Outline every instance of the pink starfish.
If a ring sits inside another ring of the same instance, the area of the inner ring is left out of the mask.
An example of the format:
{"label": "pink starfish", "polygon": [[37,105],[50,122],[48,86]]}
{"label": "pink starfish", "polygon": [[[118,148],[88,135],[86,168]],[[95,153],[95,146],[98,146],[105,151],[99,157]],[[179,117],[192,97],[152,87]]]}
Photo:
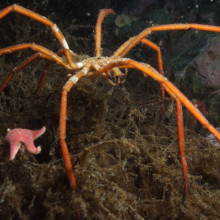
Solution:
{"label": "pink starfish", "polygon": [[34,141],[36,139],[44,133],[46,129],[45,127],[44,127],[39,130],[33,130],[23,129],[19,128],[10,130],[11,129],[7,129],[8,134],[6,136],[4,141],[5,145],[9,146],[10,148],[10,160],[13,160],[15,157],[19,149],[20,149],[21,143],[25,143],[24,144],[26,148],[30,153],[37,154],[41,152],[41,148],[40,146],[36,147],[35,148]]}

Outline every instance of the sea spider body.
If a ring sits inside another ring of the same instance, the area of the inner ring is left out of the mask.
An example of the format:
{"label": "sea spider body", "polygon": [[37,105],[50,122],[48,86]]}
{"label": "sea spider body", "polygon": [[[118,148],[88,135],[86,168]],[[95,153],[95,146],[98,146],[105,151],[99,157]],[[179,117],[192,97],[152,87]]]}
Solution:
{"label": "sea spider body", "polygon": [[[57,25],[48,19],[32,11],[17,5],[12,5],[0,11],[0,19],[1,19],[11,12],[16,12],[40,22],[50,27],[53,33],[60,43],[61,49],[56,53],[42,46],[32,43],[25,43],[0,49],[0,55],[7,54],[16,51],[27,49],[31,49],[37,52],[28,58],[11,72],[0,88],[0,92],[4,89],[15,73],[19,71],[34,60],[40,57],[48,60],[45,69],[38,86],[37,91],[39,90],[43,83],[51,62],[55,62],[69,70],[73,73],[65,84],[62,91],[60,108],[59,133],[60,144],[67,174],[72,189],[76,189],[76,182],[65,138],[66,138],[67,98],[67,94],[71,89],[81,78],[86,76],[95,78],[100,75],[104,77],[110,84],[114,86],[119,84],[126,75],[128,69],[136,69],[141,71],[145,76],[149,76],[159,83],[161,85],[162,95],[162,100],[164,99],[165,91],[173,98],[176,103],[177,120],[178,142],[180,157],[185,182],[183,202],[188,192],[188,176],[187,165],[185,155],[185,151],[183,121],[182,104],[186,107],[193,116],[205,127],[220,141],[220,133],[213,127],[196,107],[163,75],[163,65],[160,47],[147,39],[146,39],[151,33],[160,31],[183,30],[192,29],[215,32],[220,32],[220,27],[207,25],[193,24],[174,24],[153,26],[145,29],[139,34],[129,39],[117,49],[111,57],[103,57],[101,53],[101,25],[105,16],[111,13],[114,14],[113,9],[106,9],[100,10],[96,25],[95,34],[95,57],[85,59],[79,62],[74,62],[72,57],[78,57],[78,55],[71,51],[65,38],[57,26]],[[141,42],[148,46],[157,52],[158,71],[151,66],[131,59],[124,58],[134,46]],[[164,110],[162,104],[162,112]]]}

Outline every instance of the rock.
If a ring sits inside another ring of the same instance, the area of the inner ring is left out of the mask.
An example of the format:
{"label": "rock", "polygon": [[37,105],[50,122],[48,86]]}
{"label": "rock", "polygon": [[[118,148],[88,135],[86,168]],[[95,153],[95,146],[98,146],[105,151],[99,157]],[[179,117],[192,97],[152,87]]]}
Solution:
{"label": "rock", "polygon": [[139,18],[135,16],[122,13],[123,14],[120,14],[116,17],[115,22],[116,27],[115,31],[115,35],[118,36],[119,34],[119,32],[120,28],[125,27],[123,26],[129,25],[133,22],[138,20]]}
{"label": "rock", "polygon": [[200,53],[196,56],[193,58],[192,56],[192,61],[188,63],[188,65],[184,67],[184,69],[174,75],[178,78],[181,77],[185,78],[186,74],[189,69],[193,69],[193,73],[201,85],[205,85],[211,87],[218,88],[220,85],[220,37],[218,36],[216,37],[212,37],[208,39],[208,41],[207,45],[200,49]]}
{"label": "rock", "polygon": [[[213,134],[208,134],[210,135],[206,136],[206,139],[212,144],[217,147],[220,147],[220,142],[215,138]],[[220,131],[220,127],[215,128],[219,131]]]}
{"label": "rock", "polygon": [[216,87],[220,86],[220,37],[214,37],[209,39],[209,46],[205,51],[205,52],[201,54],[192,62],[192,66],[196,68],[196,76],[203,80],[201,81],[205,84],[212,87]]}

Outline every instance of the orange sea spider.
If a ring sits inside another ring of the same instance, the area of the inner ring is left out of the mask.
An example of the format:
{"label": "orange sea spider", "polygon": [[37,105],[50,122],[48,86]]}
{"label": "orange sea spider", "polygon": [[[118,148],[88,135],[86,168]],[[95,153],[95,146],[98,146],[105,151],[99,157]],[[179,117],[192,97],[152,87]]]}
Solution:
{"label": "orange sea spider", "polygon": [[[49,26],[61,45],[61,49],[56,53],[46,48],[34,43],[25,43],[0,49],[0,55],[7,54],[16,51],[27,49],[31,49],[37,52],[28,58],[11,72],[0,88],[0,92],[4,89],[15,73],[19,71],[34,60],[40,57],[49,60],[44,71],[37,89],[37,92],[44,81],[48,69],[51,62],[56,62],[72,72],[71,76],[65,84],[62,91],[60,108],[59,131],[59,136],[62,153],[68,178],[72,189],[76,189],[76,182],[66,142],[65,140],[66,136],[67,100],[67,94],[71,89],[81,78],[86,76],[94,78],[100,75],[104,77],[111,85],[118,85],[127,73],[127,69],[138,69],[145,75],[151,77],[161,85],[162,95],[163,100],[166,91],[176,102],[177,121],[178,141],[179,150],[183,174],[185,180],[183,202],[188,192],[188,175],[187,166],[184,149],[184,134],[183,123],[182,104],[186,107],[193,116],[205,127],[220,141],[220,133],[212,126],[198,109],[163,75],[163,67],[160,47],[147,39],[146,39],[151,33],[161,31],[182,30],[192,29],[215,32],[220,32],[220,27],[207,25],[195,24],[174,24],[154,26],[147,28],[137,35],[129,39],[117,49],[111,57],[103,57],[101,51],[101,25],[106,15],[115,12],[111,9],[106,9],[100,10],[96,24],[95,35],[95,57],[87,58],[79,62],[73,62],[72,57],[79,56],[71,51],[63,35],[55,23],[44,17],[30,10],[14,4],[0,11],[0,19],[12,12],[16,12],[26,16]],[[128,58],[124,58],[131,49],[136,46],[140,42],[142,42],[157,52],[158,71],[151,66]],[[65,55],[65,59],[61,56],[61,55]],[[120,71],[123,69],[125,70],[124,72]]]}

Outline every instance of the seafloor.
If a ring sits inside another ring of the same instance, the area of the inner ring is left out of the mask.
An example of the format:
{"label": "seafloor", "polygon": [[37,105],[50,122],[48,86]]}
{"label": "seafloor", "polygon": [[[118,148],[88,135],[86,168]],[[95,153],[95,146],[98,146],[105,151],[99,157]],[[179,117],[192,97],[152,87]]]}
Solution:
{"label": "seafloor", "polygon": [[[209,133],[198,124],[196,120],[184,109],[186,154],[189,172],[189,193],[183,205],[182,198],[184,183],[178,152],[176,125],[175,104],[167,94],[165,101],[166,114],[160,119],[160,88],[151,78],[145,78],[139,71],[131,70],[124,82],[117,87],[112,87],[101,76],[96,79],[83,78],[71,91],[68,96],[67,136],[66,138],[76,176],[77,188],[73,191],[69,188],[59,145],[58,128],[60,99],[62,88],[69,72],[56,64],[52,64],[45,82],[40,92],[34,95],[40,76],[44,69],[45,61],[40,59],[25,67],[21,72],[17,73],[6,88],[0,95],[0,152],[3,156],[4,148],[3,142],[7,128],[20,128],[38,129],[45,125],[48,131],[34,143],[42,146],[42,152],[38,155],[32,155],[21,149],[14,161],[9,161],[7,156],[1,157],[0,166],[0,219],[8,220],[67,219],[200,219],[220,219],[220,148],[211,144],[205,137]],[[90,56],[94,54],[94,28],[99,8],[113,7],[118,14],[127,9],[122,0],[120,5],[115,1],[91,1],[86,2],[81,1],[40,1],[21,1],[20,4],[45,16],[54,21],[58,25],[65,36],[72,50],[80,55],[86,54]],[[36,22],[17,14],[11,14],[0,21],[0,48],[26,42],[34,42],[55,51],[60,47],[49,29]],[[208,117],[215,127],[220,126],[219,117],[219,101],[213,104],[213,100],[219,100],[218,88],[212,88],[206,85],[196,90],[191,81],[177,80],[176,83],[189,98],[203,101],[207,105]],[[116,34],[115,29],[114,18],[110,16],[103,24],[103,55],[109,55],[133,34],[137,34],[135,30],[139,31],[138,23],[130,24],[128,29],[121,29],[120,35]],[[172,80],[176,79],[171,73],[172,44],[186,32],[182,31],[174,35],[161,34],[153,39],[157,43],[162,39],[162,52],[165,58],[164,63],[165,72]],[[33,53],[33,51],[22,51],[0,57],[0,82],[20,63]],[[129,55],[133,59],[153,64],[156,68],[156,55],[141,45],[135,48]],[[145,4],[146,10],[152,13],[162,8],[167,1],[158,1],[157,5],[152,0],[150,5]],[[1,3],[1,9],[14,2],[8,1]],[[174,23],[179,19],[173,16],[170,22]],[[183,54],[182,61],[190,59]],[[144,10],[139,17],[143,18]],[[136,1],[127,1],[131,4]],[[175,12],[167,10],[171,14]],[[177,63],[173,63],[176,69]]]}

